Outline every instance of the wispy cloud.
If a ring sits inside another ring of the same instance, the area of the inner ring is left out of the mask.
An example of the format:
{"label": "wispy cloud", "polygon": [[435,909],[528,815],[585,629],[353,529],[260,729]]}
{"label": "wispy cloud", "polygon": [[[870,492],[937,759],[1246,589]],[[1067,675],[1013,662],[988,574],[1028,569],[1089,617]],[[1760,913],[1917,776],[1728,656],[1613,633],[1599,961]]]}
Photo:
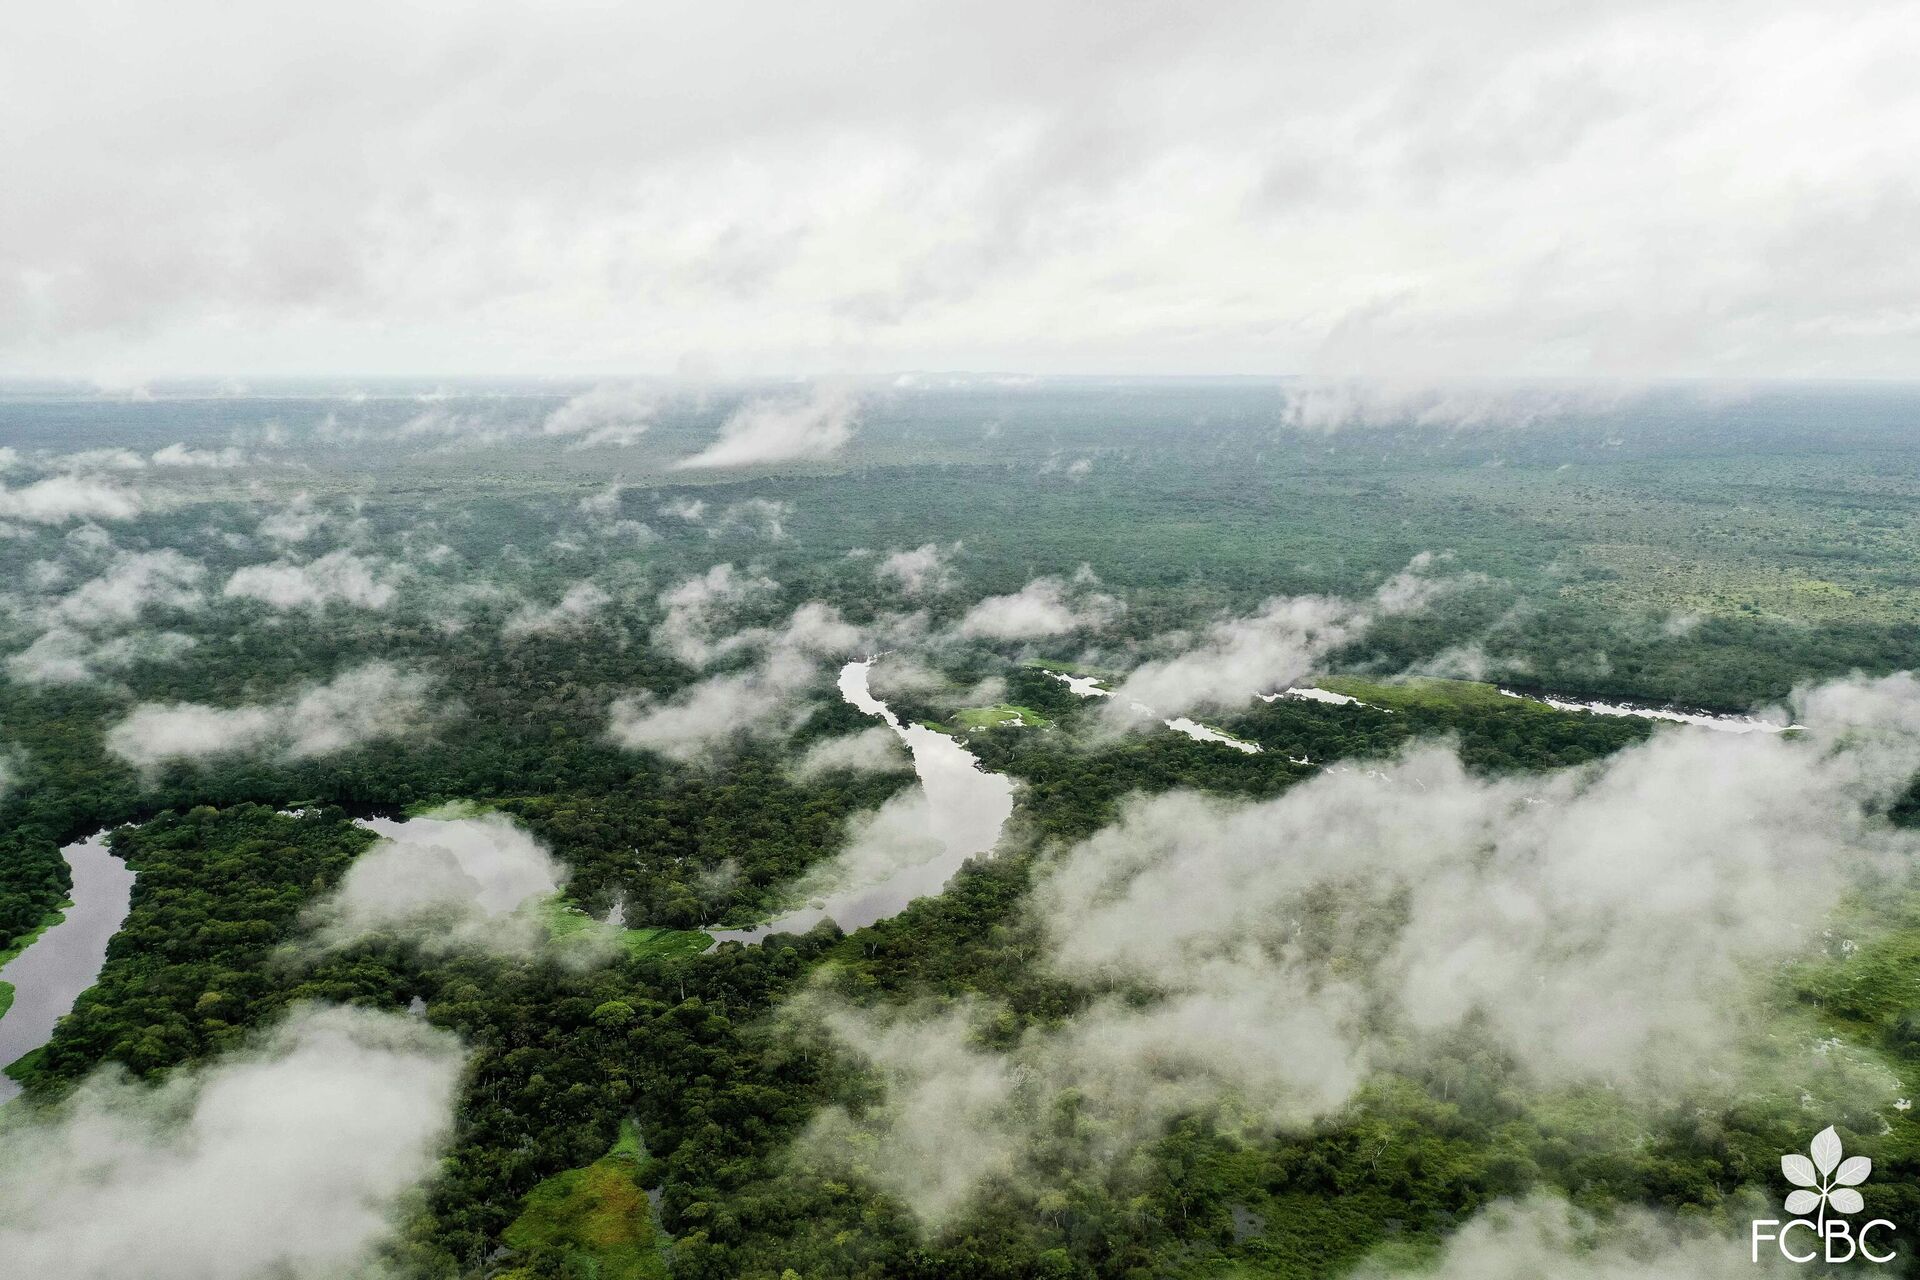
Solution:
{"label": "wispy cloud", "polygon": [[846,622],[835,609],[814,601],[798,607],[782,626],[747,629],[708,647],[708,652],[755,653],[751,667],[710,677],[662,701],[645,692],[620,698],[610,708],[609,733],[613,741],[630,749],[648,750],[686,761],[719,751],[745,737],[779,734],[795,728],[807,696],[825,683],[824,659],[851,657],[869,644],[865,631]]}
{"label": "wispy cloud", "polygon": [[502,629],[503,636],[510,638],[557,634],[580,629],[600,615],[611,602],[611,597],[593,582],[579,582],[571,585],[558,602],[545,608],[530,603],[523,606],[507,619]]}
{"label": "wispy cloud", "polygon": [[722,424],[717,441],[704,450],[675,464],[678,469],[742,467],[774,462],[824,459],[840,451],[853,437],[860,405],[857,396],[845,385],[822,382],[805,398],[760,398],[745,403]]}
{"label": "wispy cloud", "polygon": [[1330,654],[1359,638],[1380,618],[1422,609],[1456,581],[1433,576],[1440,559],[1424,552],[1367,597],[1356,600],[1323,596],[1275,597],[1254,615],[1221,619],[1208,625],[1198,637],[1182,636],[1175,655],[1145,662],[1128,674],[1102,706],[1103,713],[1122,722],[1154,716],[1180,715],[1193,711],[1245,708],[1256,695],[1274,692],[1305,677]]}
{"label": "wispy cloud", "polygon": [[248,753],[282,761],[329,755],[378,740],[409,736],[433,722],[435,710],[428,700],[432,679],[377,660],[342,672],[328,681],[308,685],[288,697],[271,702],[222,707],[196,703],[142,703],[107,730],[105,741],[107,752],[140,768],[152,768],[170,761],[200,762],[232,754]]}
{"label": "wispy cloud", "polygon": [[623,447],[635,444],[650,428],[658,404],[653,391],[639,384],[604,384],[573,397],[546,416],[540,427],[544,436],[569,438],[575,448],[603,446]]}
{"label": "wispy cloud", "polygon": [[879,581],[892,584],[909,596],[936,595],[951,590],[958,584],[958,576],[952,566],[952,559],[961,550],[961,544],[957,542],[948,547],[929,542],[913,549],[891,551],[874,566],[874,575]]}
{"label": "wispy cloud", "polygon": [[121,521],[133,519],[147,509],[148,504],[140,492],[105,478],[59,474],[16,488],[0,485],[0,516],[49,526],[79,519]]}
{"label": "wispy cloud", "polygon": [[1095,590],[1099,579],[1084,565],[1071,579],[1053,576],[1034,579],[1016,593],[987,597],[969,608],[955,629],[959,637],[972,639],[1011,640],[1047,638],[1104,626],[1116,617],[1122,608],[1118,599]]}
{"label": "wispy cloud", "polygon": [[377,559],[367,559],[342,548],[305,563],[284,559],[273,563],[242,567],[230,576],[221,592],[228,599],[255,599],[277,610],[320,609],[335,602],[373,611],[386,608],[395,598],[397,571]]}

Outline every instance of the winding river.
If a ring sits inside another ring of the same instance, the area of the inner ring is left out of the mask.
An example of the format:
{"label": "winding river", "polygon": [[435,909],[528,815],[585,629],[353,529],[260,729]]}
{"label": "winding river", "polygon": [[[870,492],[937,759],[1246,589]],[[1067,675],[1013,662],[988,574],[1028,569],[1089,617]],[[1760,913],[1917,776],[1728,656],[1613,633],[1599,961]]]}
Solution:
{"label": "winding river", "polygon": [[837,682],[844,701],[866,713],[881,718],[908,746],[926,803],[923,811],[927,843],[939,851],[932,857],[909,863],[876,880],[853,885],[820,897],[808,906],[747,929],[707,929],[715,941],[759,942],[775,933],[803,933],[827,918],[847,932],[895,915],[916,899],[938,893],[968,859],[992,850],[1013,807],[1013,783],[1009,778],[984,771],[975,757],[953,738],[920,725],[903,725],[887,705],[873,696],[868,685],[875,658],[847,663]]}
{"label": "winding river", "polygon": [[[14,1002],[0,1020],[0,1067],[11,1064],[46,1043],[59,1019],[71,1010],[77,997],[94,984],[104,963],[108,943],[127,916],[135,873],[107,850],[104,832],[62,849],[72,875],[71,906],[61,920],[0,970],[0,980],[15,987]],[[20,1085],[0,1074],[0,1104],[19,1094]]]}

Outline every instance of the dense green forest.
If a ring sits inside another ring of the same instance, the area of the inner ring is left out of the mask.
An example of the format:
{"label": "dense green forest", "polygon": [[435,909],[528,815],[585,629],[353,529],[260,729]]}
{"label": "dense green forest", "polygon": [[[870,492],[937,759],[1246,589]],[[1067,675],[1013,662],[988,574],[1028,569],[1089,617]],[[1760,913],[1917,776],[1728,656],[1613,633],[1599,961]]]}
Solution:
{"label": "dense green forest", "polygon": [[[1039,389],[875,395],[852,449],[833,461],[689,478],[668,463],[728,409],[693,403],[661,418],[636,449],[579,450],[490,428],[548,411],[565,397],[475,396],[465,434],[408,435],[411,398],[109,404],[54,398],[0,398],[0,432],[29,468],[144,495],[129,509],[9,525],[0,714],[0,954],[46,922],[71,888],[60,847],[102,828],[139,880],[97,983],[15,1074],[27,1093],[0,1112],[0,1133],[59,1115],[104,1067],[151,1086],[239,1057],[294,1009],[339,1004],[416,1018],[457,1038],[465,1053],[444,1150],[379,1247],[379,1263],[419,1277],[981,1277],[1315,1276],[1418,1265],[1489,1204],[1550,1192],[1594,1212],[1639,1205],[1737,1231],[1813,1131],[1807,1097],[1874,1168],[1872,1211],[1920,1239],[1920,1125],[1871,1101],[1856,1074],[1920,1091],[1920,879],[1898,864],[1870,891],[1844,894],[1823,946],[1761,970],[1748,1076],[1689,1078],[1652,1101],[1600,1080],[1548,1080],[1474,1020],[1382,1049],[1345,1101],[1301,1123],[1248,1116],[1233,1097],[1198,1098],[1110,1159],[1115,1134],[1069,1088],[1023,1138],[1014,1162],[932,1223],[868,1165],[815,1140],[829,1117],[883,1114],[882,1077],[808,1009],[964,1022],[967,1045],[1008,1054],[1072,1033],[1096,1008],[1148,1006],[1153,993],[1053,965],[1037,887],[1144,795],[1261,802],[1439,741],[1485,786],[1594,768],[1673,729],[1642,718],[1555,710],[1510,691],[1744,713],[1822,679],[1920,668],[1920,406],[1876,392],[1780,393],[1740,405],[1657,404],[1639,417],[1510,429],[1300,431],[1274,426],[1270,386],[1064,383]],[[1017,790],[1001,841],[945,888],[876,924],[697,950],[691,931],[765,920],[915,783],[906,763],[832,753],[879,724],[835,694],[838,665],[884,648],[888,703],[904,722],[945,726]],[[512,820],[565,870],[556,906],[682,940],[597,954],[442,945],[410,925],[317,943],[325,907],[375,838],[354,820],[421,814],[453,801]],[[1357,701],[1243,700],[1204,719],[1258,752],[1113,723],[1050,671],[1086,671],[1113,683],[1278,596],[1368,600],[1414,562],[1436,586],[1427,600],[1333,635],[1310,670]],[[56,461],[75,452],[242,439],[268,415],[296,426],[245,464],[179,476]],[[1045,578],[1089,621],[1025,636],[970,627],[977,605]],[[619,724],[707,697],[740,727],[687,748],[636,746]],[[939,582],[879,570],[888,555],[931,545]],[[821,605],[858,641],[807,640]],[[1895,832],[1920,811],[1910,794],[1870,829]],[[685,588],[724,564],[735,576],[697,603]],[[378,663],[383,684],[332,684]],[[227,749],[176,749],[216,730]]]}

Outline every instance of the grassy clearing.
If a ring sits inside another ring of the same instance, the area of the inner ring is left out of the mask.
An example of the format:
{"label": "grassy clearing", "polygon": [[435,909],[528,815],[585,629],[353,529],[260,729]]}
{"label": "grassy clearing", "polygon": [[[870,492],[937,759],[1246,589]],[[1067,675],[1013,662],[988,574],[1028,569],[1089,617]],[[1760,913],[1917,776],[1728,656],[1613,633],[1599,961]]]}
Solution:
{"label": "grassy clearing", "polygon": [[45,1045],[32,1050],[14,1062],[0,1069],[0,1073],[22,1084],[27,1082],[39,1060],[44,1055]]}
{"label": "grassy clearing", "polygon": [[992,706],[962,710],[954,717],[963,729],[972,730],[991,728],[1013,723],[1031,727],[1040,727],[1049,723],[1047,719],[1031,708],[1009,704],[1000,704]]}
{"label": "grassy clearing", "polygon": [[545,914],[550,937],[562,944],[575,940],[583,944],[596,935],[608,935],[632,956],[639,958],[678,959],[700,954],[712,944],[712,937],[705,932],[658,927],[620,928],[594,919],[556,895],[546,903]]}
{"label": "grassy clearing", "polygon": [[608,1154],[587,1167],[563,1172],[538,1184],[526,1197],[520,1216],[502,1233],[505,1245],[526,1255],[525,1266],[501,1273],[502,1280],[528,1280],[537,1275],[580,1275],[605,1280],[663,1280],[667,1273],[664,1257],[657,1246],[653,1213],[640,1180],[646,1156],[635,1127],[629,1121],[622,1125],[620,1138]]}
{"label": "grassy clearing", "polygon": [[1392,681],[1375,681],[1355,677],[1331,676],[1314,681],[1320,688],[1357,699],[1377,707],[1399,710],[1418,708],[1442,710],[1469,708],[1510,710],[1522,709],[1544,714],[1565,714],[1545,705],[1504,695],[1493,685],[1481,682],[1427,677],[1413,677]]}
{"label": "grassy clearing", "polygon": [[[46,914],[35,928],[15,939],[11,946],[0,948],[0,967],[3,967],[23,952],[44,933],[63,919],[65,911],[74,905],[68,898]],[[0,1017],[4,1017],[14,1001],[16,990],[11,983],[0,981]]]}
{"label": "grassy clearing", "polygon": [[48,912],[34,928],[15,939],[11,945],[0,949],[0,966],[7,965],[43,934],[63,919],[65,911],[74,905],[71,899],[64,899],[53,909]]}

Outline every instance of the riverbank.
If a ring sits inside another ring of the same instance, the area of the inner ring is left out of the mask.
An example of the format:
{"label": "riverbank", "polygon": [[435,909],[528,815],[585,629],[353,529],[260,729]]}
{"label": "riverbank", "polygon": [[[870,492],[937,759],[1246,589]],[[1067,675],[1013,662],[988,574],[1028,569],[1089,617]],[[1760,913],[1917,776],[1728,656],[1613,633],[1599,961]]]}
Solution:
{"label": "riverbank", "polygon": [[0,967],[0,983],[9,989],[5,1006],[0,1008],[0,1104],[19,1094],[21,1085],[2,1069],[13,1067],[47,1042],[60,1018],[71,1010],[76,999],[97,981],[110,939],[119,930],[129,910],[135,873],[106,848],[104,831],[61,850],[73,876],[72,894],[58,919],[49,921]]}

